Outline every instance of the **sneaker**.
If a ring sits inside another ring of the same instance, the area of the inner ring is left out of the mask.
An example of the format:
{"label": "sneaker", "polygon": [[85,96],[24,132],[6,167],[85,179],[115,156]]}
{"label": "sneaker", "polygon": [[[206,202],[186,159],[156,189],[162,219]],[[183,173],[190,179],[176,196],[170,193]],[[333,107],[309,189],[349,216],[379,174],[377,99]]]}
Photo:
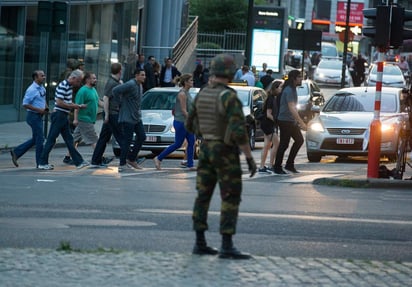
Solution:
{"label": "sneaker", "polygon": [[276,174],[280,175],[284,175],[288,174],[281,168],[283,167],[276,168],[278,167],[273,167],[273,172]]}
{"label": "sneaker", "polygon": [[136,161],[126,160],[126,162],[128,166],[133,168],[136,169],[141,170],[142,168],[142,167],[138,165]]}
{"label": "sneaker", "polygon": [[198,168],[194,166],[190,167],[189,168],[186,164],[186,166],[182,166],[180,167],[189,171],[196,171],[197,169]]}
{"label": "sneaker", "polygon": [[157,156],[153,158],[154,163],[157,170],[160,170],[161,168],[161,162],[158,158]]}
{"label": "sneaker", "polygon": [[15,150],[11,150],[10,152],[13,164],[16,166],[14,167],[18,167],[19,166],[17,162],[17,157],[14,151]]}
{"label": "sneaker", "polygon": [[140,165],[146,160],[146,157],[139,157],[141,158],[137,158],[136,161],[137,164]]}
{"label": "sneaker", "polygon": [[295,169],[294,165],[286,165],[285,168],[287,170],[294,173],[301,173]]}
{"label": "sneaker", "polygon": [[102,163],[100,164],[92,164],[91,163],[90,168],[106,168],[109,166],[106,164]]}
{"label": "sneaker", "polygon": [[73,165],[74,163],[70,156],[65,156],[63,160],[63,163],[70,164],[68,165]]}
{"label": "sneaker", "polygon": [[75,167],[78,169],[80,169],[90,165],[90,163],[86,161],[84,161]]}
{"label": "sneaker", "polygon": [[265,173],[272,174],[271,170],[265,166],[263,168],[259,168],[258,171],[260,173]]}
{"label": "sneaker", "polygon": [[126,164],[127,165],[122,165],[118,167],[118,171],[119,173],[126,172],[131,172],[135,171],[135,169],[131,167],[130,167]]}
{"label": "sneaker", "polygon": [[37,168],[41,170],[53,170],[54,168],[54,166],[53,165],[45,164],[43,165],[38,165]]}
{"label": "sneaker", "polygon": [[181,166],[184,167],[182,166],[187,166],[187,160],[182,160],[180,163]]}
{"label": "sneaker", "polygon": [[102,157],[102,164],[106,165],[106,168],[108,164],[113,161],[114,158],[112,157]]}

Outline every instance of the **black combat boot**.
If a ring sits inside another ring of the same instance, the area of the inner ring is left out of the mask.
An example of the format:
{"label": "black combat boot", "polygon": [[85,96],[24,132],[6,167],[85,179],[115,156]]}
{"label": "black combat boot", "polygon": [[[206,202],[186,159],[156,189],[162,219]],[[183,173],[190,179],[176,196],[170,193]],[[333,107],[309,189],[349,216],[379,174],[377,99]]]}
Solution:
{"label": "black combat boot", "polygon": [[192,253],[198,255],[216,255],[218,254],[218,250],[214,248],[207,246],[204,231],[196,231],[196,240]]}
{"label": "black combat boot", "polygon": [[232,235],[227,234],[223,234],[222,237],[222,246],[219,252],[219,258],[226,259],[250,259],[253,257],[249,254],[240,252],[240,251],[236,249],[233,245],[232,239]]}

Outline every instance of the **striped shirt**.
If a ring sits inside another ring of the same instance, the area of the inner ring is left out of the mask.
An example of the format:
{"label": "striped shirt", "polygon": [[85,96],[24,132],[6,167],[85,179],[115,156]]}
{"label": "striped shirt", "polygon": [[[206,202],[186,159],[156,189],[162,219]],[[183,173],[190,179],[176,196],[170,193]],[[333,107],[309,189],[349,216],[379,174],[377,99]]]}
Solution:
{"label": "striped shirt", "polygon": [[72,104],[72,87],[67,80],[62,80],[56,88],[55,95],[55,105],[54,109],[62,111],[68,113],[70,112],[70,109],[65,108],[57,106],[57,99],[59,99],[63,101],[68,104]]}

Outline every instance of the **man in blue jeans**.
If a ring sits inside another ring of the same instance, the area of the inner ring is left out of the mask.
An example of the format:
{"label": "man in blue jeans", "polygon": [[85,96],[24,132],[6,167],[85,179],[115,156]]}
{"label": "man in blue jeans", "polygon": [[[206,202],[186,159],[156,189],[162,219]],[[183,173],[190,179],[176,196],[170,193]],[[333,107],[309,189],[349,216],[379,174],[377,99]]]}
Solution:
{"label": "man in blue jeans", "polygon": [[17,162],[18,159],[34,146],[36,146],[36,168],[39,164],[39,160],[43,149],[44,137],[42,116],[48,112],[48,109],[46,101],[46,91],[43,85],[46,78],[44,71],[40,70],[35,70],[32,75],[33,82],[27,89],[24,96],[22,105],[27,110],[26,120],[27,124],[32,128],[32,138],[23,143],[10,151],[13,164],[17,167],[19,166]]}
{"label": "man in blue jeans", "polygon": [[72,102],[72,88],[80,86],[83,78],[83,72],[80,70],[74,70],[67,79],[60,82],[56,89],[55,96],[55,105],[53,113],[51,115],[51,124],[48,137],[39,161],[38,169],[45,170],[50,170],[54,169],[54,166],[49,164],[48,159],[51,151],[56,142],[57,137],[61,134],[75,165],[79,169],[89,165],[89,163],[85,161],[75,147],[69,124],[69,114],[71,109],[82,109],[88,107],[85,105],[79,105]]}
{"label": "man in blue jeans", "polygon": [[[120,164],[119,162],[118,172],[131,171],[138,169],[142,169],[140,165],[138,165],[136,161],[138,153],[146,137],[142,121],[141,110],[141,102],[143,94],[143,89],[142,85],[145,80],[145,71],[139,68],[134,73],[135,77],[123,84],[116,86],[112,91],[113,96],[121,98],[119,114],[119,119],[118,121],[121,127],[123,139],[121,146]],[[130,146],[132,142],[134,132],[136,136],[135,142],[132,148]]]}

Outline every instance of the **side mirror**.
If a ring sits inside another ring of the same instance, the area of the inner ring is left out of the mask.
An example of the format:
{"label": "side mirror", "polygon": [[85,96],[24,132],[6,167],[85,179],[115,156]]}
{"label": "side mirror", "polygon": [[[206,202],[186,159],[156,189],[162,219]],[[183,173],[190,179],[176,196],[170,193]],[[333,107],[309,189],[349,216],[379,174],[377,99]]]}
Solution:
{"label": "side mirror", "polygon": [[315,105],[313,107],[312,105],[311,111],[314,113],[320,113],[321,108],[319,107],[321,106]]}

